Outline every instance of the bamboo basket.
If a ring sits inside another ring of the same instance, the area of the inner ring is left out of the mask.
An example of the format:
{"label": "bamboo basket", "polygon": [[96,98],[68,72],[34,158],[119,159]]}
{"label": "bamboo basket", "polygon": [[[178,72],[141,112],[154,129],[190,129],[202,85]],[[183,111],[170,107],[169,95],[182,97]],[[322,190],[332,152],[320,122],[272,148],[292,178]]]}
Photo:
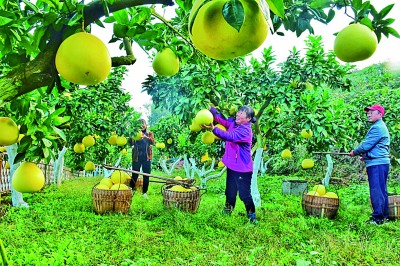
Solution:
{"label": "bamboo basket", "polygon": [[306,214],[308,215],[322,217],[326,217],[330,219],[334,219],[336,217],[339,207],[339,199],[337,198],[330,198],[326,197],[316,196],[309,195],[304,193],[302,199],[302,207]]}
{"label": "bamboo basket", "polygon": [[104,190],[93,187],[92,193],[92,197],[93,203],[96,213],[101,214],[108,212],[117,212],[126,213],[129,209],[131,205],[133,193],[131,187],[127,190]]}
{"label": "bamboo basket", "polygon": [[400,219],[400,195],[392,195],[394,196],[389,196],[389,219],[392,220]]}
{"label": "bamboo basket", "polygon": [[196,186],[197,189],[189,192],[178,192],[170,190],[174,185],[166,185],[162,187],[163,203],[166,207],[175,207],[183,211],[194,213],[196,212],[199,206],[201,197],[200,188]]}

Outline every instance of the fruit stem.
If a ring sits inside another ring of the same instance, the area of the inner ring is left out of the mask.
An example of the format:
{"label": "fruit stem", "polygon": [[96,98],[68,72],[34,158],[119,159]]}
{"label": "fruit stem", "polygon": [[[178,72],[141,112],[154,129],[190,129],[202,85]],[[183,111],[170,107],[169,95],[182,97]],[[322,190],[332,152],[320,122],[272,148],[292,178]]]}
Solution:
{"label": "fruit stem", "polygon": [[177,34],[186,42],[190,45],[196,50],[196,49],[192,43],[192,42],[187,39],[182,33],[177,30],[161,15],[156,12],[154,8],[151,8],[151,15],[152,15],[160,20]]}

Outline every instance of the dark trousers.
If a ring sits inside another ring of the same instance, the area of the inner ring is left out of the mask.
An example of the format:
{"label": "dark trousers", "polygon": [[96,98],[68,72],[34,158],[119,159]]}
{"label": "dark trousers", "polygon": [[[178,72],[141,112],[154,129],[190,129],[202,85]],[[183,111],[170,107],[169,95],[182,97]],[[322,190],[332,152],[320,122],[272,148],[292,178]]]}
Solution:
{"label": "dark trousers", "polygon": [[373,209],[372,217],[374,220],[381,221],[385,218],[387,219],[389,215],[388,198],[387,184],[389,169],[389,164],[385,164],[381,165],[376,165],[367,167],[367,172],[369,185],[370,195],[371,204]]}
{"label": "dark trousers", "polygon": [[237,194],[239,193],[239,197],[243,202],[245,206],[246,210],[248,214],[255,213],[255,207],[254,202],[251,195],[251,184],[252,172],[248,172],[244,173],[234,171],[228,168],[227,170],[226,187],[225,193],[226,197],[226,205],[231,207],[233,209],[235,207]]}
{"label": "dark trousers", "polygon": [[[141,167],[142,168],[142,172],[150,174],[151,172],[151,160],[144,159],[144,160],[139,159],[137,162],[132,162],[132,170],[136,171],[140,171]],[[143,193],[147,193],[149,185],[149,177],[143,175],[143,186],[142,191]],[[133,189],[138,178],[138,174],[132,173],[132,177],[131,182],[130,184]]]}

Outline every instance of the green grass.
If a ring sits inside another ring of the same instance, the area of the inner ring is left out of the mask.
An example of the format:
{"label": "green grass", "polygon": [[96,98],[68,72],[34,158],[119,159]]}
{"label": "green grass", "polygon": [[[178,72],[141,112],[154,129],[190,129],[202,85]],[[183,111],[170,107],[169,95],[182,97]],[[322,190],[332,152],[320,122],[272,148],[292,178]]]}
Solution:
{"label": "green grass", "polygon": [[149,200],[144,200],[138,192],[134,195],[131,208],[126,214],[109,214],[99,215],[94,212],[91,193],[93,187],[101,177],[80,178],[66,181],[60,186],[51,186],[37,194],[23,194],[31,208],[10,208],[0,219],[0,236],[6,247],[9,260],[13,265],[227,265],[398,265],[400,260],[398,249],[400,241],[400,221],[378,226],[368,225],[363,222],[369,218],[368,186],[364,183],[343,187],[330,186],[329,190],[338,192],[341,202],[338,216],[333,220],[303,215],[301,204],[301,197],[282,195],[281,191],[283,176],[267,176],[259,178],[259,187],[262,197],[262,206],[257,209],[259,223],[256,227],[247,222],[243,204],[238,197],[237,206],[232,216],[223,216],[221,212],[224,202],[224,178],[208,181],[208,191],[202,195],[198,211],[194,214],[184,212],[171,208],[165,208],[162,202],[161,184],[150,183]]}

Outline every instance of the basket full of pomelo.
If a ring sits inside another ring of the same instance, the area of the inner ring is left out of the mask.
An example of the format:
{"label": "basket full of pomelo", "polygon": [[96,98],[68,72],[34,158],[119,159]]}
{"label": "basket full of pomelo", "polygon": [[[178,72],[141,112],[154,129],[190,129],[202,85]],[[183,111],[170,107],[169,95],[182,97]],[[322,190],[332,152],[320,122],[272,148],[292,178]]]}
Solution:
{"label": "basket full of pomelo", "polygon": [[165,183],[167,184],[162,187],[163,203],[166,207],[175,207],[183,211],[194,213],[196,212],[199,206],[201,197],[200,188],[192,184],[182,184],[184,185]]}
{"label": "basket full of pomelo", "polygon": [[335,192],[326,192],[326,188],[321,184],[314,186],[312,190],[308,192],[303,194],[302,201],[302,207],[305,213],[309,215],[321,217],[326,217],[333,220],[336,216],[339,208],[339,198]]}
{"label": "basket full of pomelo", "polygon": [[126,213],[129,209],[131,205],[132,199],[132,188],[124,184],[128,175],[122,171],[114,171],[110,178],[105,178],[101,179],[99,183],[93,187],[92,192],[92,199],[93,203],[96,213],[101,214],[108,212],[117,212]]}

